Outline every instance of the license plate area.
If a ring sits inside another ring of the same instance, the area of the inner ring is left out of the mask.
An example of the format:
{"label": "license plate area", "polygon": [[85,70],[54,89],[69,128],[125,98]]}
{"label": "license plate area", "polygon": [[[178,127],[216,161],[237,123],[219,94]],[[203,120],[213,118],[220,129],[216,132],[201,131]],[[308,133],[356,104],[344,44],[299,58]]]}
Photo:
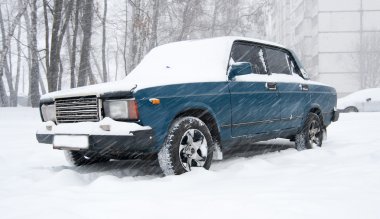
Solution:
{"label": "license plate area", "polygon": [[86,135],[55,135],[54,137],[53,144],[53,148],[56,149],[79,150],[82,150],[89,149],[89,137]]}

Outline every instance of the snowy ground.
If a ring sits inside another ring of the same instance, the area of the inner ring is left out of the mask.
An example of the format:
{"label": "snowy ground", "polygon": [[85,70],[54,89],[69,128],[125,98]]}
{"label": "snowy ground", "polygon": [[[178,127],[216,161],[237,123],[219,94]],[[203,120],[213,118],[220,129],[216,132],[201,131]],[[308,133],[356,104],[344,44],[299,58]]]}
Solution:
{"label": "snowy ground", "polygon": [[200,169],[181,176],[163,177],[154,162],[131,161],[115,162],[87,167],[75,168],[68,166],[61,151],[52,150],[49,146],[36,143],[34,133],[40,117],[37,110],[24,108],[0,109],[0,218],[107,218],[185,218],[288,218],[292,219],[301,218],[380,218],[380,113],[343,114],[340,121],[328,128],[329,139],[325,143],[323,148],[299,152],[292,148],[276,151],[292,144],[279,140],[275,145],[267,144],[273,152],[264,154],[254,149],[263,145],[247,146],[248,152],[236,151],[228,156],[226,160],[214,163],[210,171]]}

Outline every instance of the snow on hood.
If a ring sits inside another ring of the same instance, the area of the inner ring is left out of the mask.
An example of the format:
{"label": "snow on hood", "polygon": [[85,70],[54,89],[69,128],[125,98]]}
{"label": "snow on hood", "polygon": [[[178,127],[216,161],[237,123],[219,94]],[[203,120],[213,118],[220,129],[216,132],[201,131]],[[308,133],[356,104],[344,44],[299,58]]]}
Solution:
{"label": "snow on hood", "polygon": [[128,91],[136,87],[136,90],[147,88],[173,84],[227,81],[227,75],[228,61],[233,42],[237,40],[242,40],[256,42],[284,48],[283,46],[265,41],[240,37],[221,37],[201,40],[194,40],[171,43],[157,47],[147,54],[138,66],[124,79],[118,82],[106,83],[55,92],[43,95],[41,99],[46,99],[68,97],[73,96],[96,95],[100,95],[106,92],[121,91]]}
{"label": "snow on hood", "polygon": [[82,87],[53,92],[44,95],[40,98],[43,99],[62,98],[66,97],[81,96],[100,95],[105,93],[121,91],[128,91],[133,89],[136,85],[131,84],[129,83],[125,83],[125,81],[115,81],[117,82],[101,83],[99,84]]}

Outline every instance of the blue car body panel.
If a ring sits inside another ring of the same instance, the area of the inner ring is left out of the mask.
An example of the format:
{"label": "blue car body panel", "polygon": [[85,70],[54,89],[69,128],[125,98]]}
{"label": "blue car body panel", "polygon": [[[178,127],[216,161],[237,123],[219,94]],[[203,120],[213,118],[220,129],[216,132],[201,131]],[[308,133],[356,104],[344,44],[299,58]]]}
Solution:
{"label": "blue car body panel", "polygon": [[[324,125],[328,126],[331,122],[332,113],[336,103],[336,94],[335,89],[325,86],[308,84],[308,91],[302,91],[299,83],[278,83],[277,91],[268,91],[264,82],[229,82],[196,83],[163,86],[145,89],[137,91],[134,95],[137,101],[142,125],[153,127],[155,142],[152,152],[158,152],[164,142],[170,126],[176,117],[187,110],[203,110],[212,115],[216,122],[220,137],[222,147],[226,149],[245,139],[243,142],[263,140],[294,135],[302,126],[310,110],[317,109],[322,112]],[[150,103],[151,98],[159,98],[161,102],[158,106]]]}
{"label": "blue car body panel", "polygon": [[[163,143],[170,126],[176,116],[183,112],[196,109],[200,110],[204,110],[208,112],[214,117],[217,122],[222,140],[230,138],[231,132],[229,129],[221,128],[222,124],[231,124],[231,108],[228,82],[221,82],[219,83],[201,83],[173,85],[151,88],[140,90],[135,93],[135,97],[138,101],[138,106],[141,120],[140,122],[145,126],[150,126],[155,132],[156,143],[155,148],[157,151]],[[162,104],[154,105],[148,100],[152,98],[159,98]]]}

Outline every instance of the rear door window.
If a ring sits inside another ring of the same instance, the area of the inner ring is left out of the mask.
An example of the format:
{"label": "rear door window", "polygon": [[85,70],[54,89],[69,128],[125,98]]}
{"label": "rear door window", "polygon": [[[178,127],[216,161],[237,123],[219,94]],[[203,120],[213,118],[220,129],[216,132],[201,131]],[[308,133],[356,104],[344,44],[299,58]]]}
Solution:
{"label": "rear door window", "polygon": [[257,45],[245,43],[235,43],[232,49],[231,56],[231,61],[236,63],[237,62],[247,62],[251,63],[254,75],[255,74],[266,74],[268,73],[264,57],[264,52],[263,48]]}
{"label": "rear door window", "polygon": [[274,74],[286,74],[290,75],[291,74],[291,70],[289,64],[289,58],[288,54],[284,51],[278,49],[266,48],[266,58],[270,72]]}

